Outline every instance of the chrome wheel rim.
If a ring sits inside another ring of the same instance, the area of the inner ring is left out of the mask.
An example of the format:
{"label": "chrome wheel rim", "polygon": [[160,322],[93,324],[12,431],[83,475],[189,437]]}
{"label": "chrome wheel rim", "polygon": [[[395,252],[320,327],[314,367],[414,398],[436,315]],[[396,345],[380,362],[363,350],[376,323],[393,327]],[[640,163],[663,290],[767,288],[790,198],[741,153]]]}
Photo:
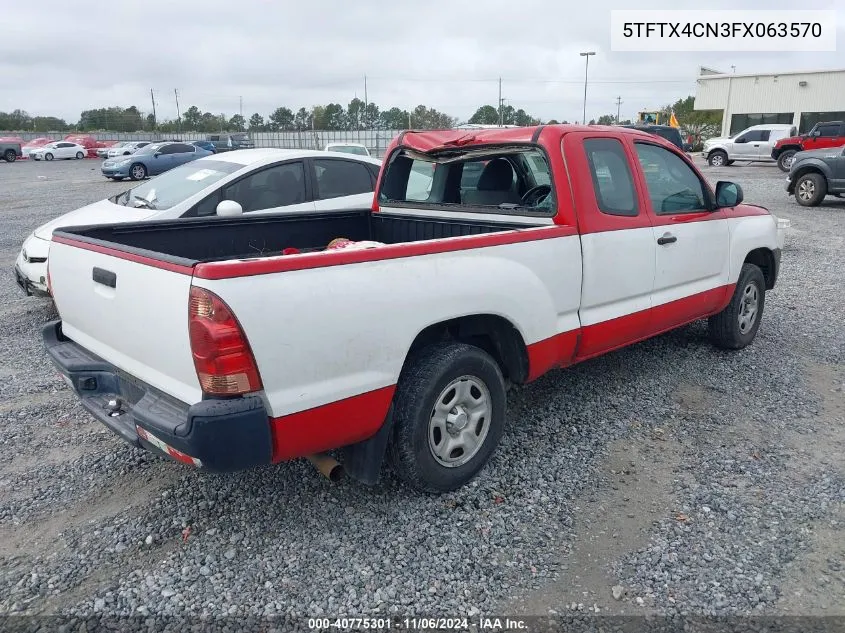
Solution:
{"label": "chrome wheel rim", "polygon": [[783,162],[784,167],[789,168],[790,168],[794,160],[794,155],[790,155],[785,157],[784,158],[782,162]]}
{"label": "chrome wheel rim", "polygon": [[711,164],[714,166],[722,166],[723,162],[723,158],[721,154],[715,154],[711,159]]}
{"label": "chrome wheel rim", "polygon": [[138,165],[132,168],[133,176],[137,179],[142,179],[144,176],[144,169],[143,167]]}
{"label": "chrome wheel rim", "polygon": [[758,313],[759,297],[758,287],[753,283],[749,283],[744,289],[741,297],[738,321],[740,331],[743,335],[752,329]]}
{"label": "chrome wheel rim", "polygon": [[429,447],[433,457],[440,465],[452,468],[464,465],[476,455],[483,445],[489,430],[491,421],[492,403],[489,388],[479,379],[472,376],[462,376],[449,383],[439,395],[432,410],[428,430]]}
{"label": "chrome wheel rim", "polygon": [[815,185],[813,181],[809,179],[805,179],[800,182],[798,186],[798,194],[800,198],[805,201],[809,201],[814,195],[815,191]]}

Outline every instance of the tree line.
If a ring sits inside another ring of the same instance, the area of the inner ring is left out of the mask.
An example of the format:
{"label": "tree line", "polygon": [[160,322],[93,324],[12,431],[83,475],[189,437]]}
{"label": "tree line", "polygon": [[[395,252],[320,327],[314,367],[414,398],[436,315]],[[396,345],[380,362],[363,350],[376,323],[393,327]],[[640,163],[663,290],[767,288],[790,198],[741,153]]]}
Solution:
{"label": "tree line", "polygon": [[[177,133],[181,131],[207,133],[220,132],[321,130],[408,129],[440,129],[453,127],[460,122],[457,118],[421,104],[410,110],[393,107],[383,110],[376,104],[354,98],[346,107],[336,102],[295,110],[281,105],[266,116],[256,112],[249,116],[217,114],[204,110],[195,105],[189,107],[176,119],[159,120],[151,113],[143,112],[134,105],[126,108],[116,106],[84,110],[77,122],[71,123],[54,116],[32,116],[19,108],[9,113],[0,112],[0,130],[11,130],[37,132],[93,131]],[[666,120],[673,111],[685,132],[697,138],[706,138],[719,132],[722,111],[694,111],[694,96],[689,96],[661,109]],[[543,123],[541,119],[509,104],[498,108],[489,104],[480,106],[468,120],[471,124],[528,126]],[[605,114],[589,123],[606,125],[631,123],[617,120],[614,114]],[[546,124],[569,123],[565,120],[550,119]]]}

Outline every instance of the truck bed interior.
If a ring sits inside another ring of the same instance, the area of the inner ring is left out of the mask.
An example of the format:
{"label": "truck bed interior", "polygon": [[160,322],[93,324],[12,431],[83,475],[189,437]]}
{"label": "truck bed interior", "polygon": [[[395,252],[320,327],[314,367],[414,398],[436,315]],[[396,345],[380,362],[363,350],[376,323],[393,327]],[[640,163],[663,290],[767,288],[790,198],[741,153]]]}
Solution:
{"label": "truck bed interior", "polygon": [[64,228],[55,231],[56,235],[137,253],[160,259],[164,257],[188,265],[201,262],[276,256],[289,247],[303,252],[323,251],[334,238],[345,238],[355,241],[369,240],[392,244],[530,228],[527,224],[474,220],[413,217],[361,209],[352,211],[264,216],[242,216],[230,218],[197,218]]}

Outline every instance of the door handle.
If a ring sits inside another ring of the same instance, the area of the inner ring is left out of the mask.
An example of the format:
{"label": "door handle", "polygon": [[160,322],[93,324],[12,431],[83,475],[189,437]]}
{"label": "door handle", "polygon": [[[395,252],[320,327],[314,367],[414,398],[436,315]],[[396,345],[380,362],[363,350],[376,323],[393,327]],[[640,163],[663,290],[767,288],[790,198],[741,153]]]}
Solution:
{"label": "door handle", "polygon": [[665,233],[662,237],[658,238],[657,241],[658,245],[664,245],[676,242],[678,237],[672,235],[669,233]]}
{"label": "door handle", "polygon": [[116,273],[95,266],[92,271],[92,278],[94,282],[113,288],[116,288]]}

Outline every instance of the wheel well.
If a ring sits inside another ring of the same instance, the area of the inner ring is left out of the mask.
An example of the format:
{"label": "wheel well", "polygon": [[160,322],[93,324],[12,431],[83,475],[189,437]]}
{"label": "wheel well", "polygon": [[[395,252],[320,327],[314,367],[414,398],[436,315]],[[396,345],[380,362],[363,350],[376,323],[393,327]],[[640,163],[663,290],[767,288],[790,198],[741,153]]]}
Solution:
{"label": "wheel well", "polygon": [[408,357],[419,349],[436,342],[449,341],[461,342],[477,346],[485,351],[495,359],[505,378],[515,383],[523,383],[527,379],[529,367],[527,349],[521,334],[507,319],[493,315],[469,315],[430,325],[420,332],[414,340],[408,353]]}
{"label": "wheel well", "polygon": [[778,149],[779,155],[786,151],[790,150],[801,151],[801,147],[798,145],[785,145],[779,148]]}
{"label": "wheel well", "polygon": [[748,263],[753,264],[760,268],[763,273],[767,290],[773,289],[775,281],[776,269],[776,265],[773,252],[767,248],[759,248],[748,253],[743,263]]}
{"label": "wheel well", "polygon": [[721,148],[713,148],[715,149],[711,149],[708,153],[708,158],[715,153],[722,153],[726,155],[727,155],[727,151],[725,149]]}
{"label": "wheel well", "polygon": [[792,179],[793,184],[800,178],[808,174],[812,173],[816,173],[824,177],[825,175],[822,170],[815,166],[812,165],[799,168]]}

